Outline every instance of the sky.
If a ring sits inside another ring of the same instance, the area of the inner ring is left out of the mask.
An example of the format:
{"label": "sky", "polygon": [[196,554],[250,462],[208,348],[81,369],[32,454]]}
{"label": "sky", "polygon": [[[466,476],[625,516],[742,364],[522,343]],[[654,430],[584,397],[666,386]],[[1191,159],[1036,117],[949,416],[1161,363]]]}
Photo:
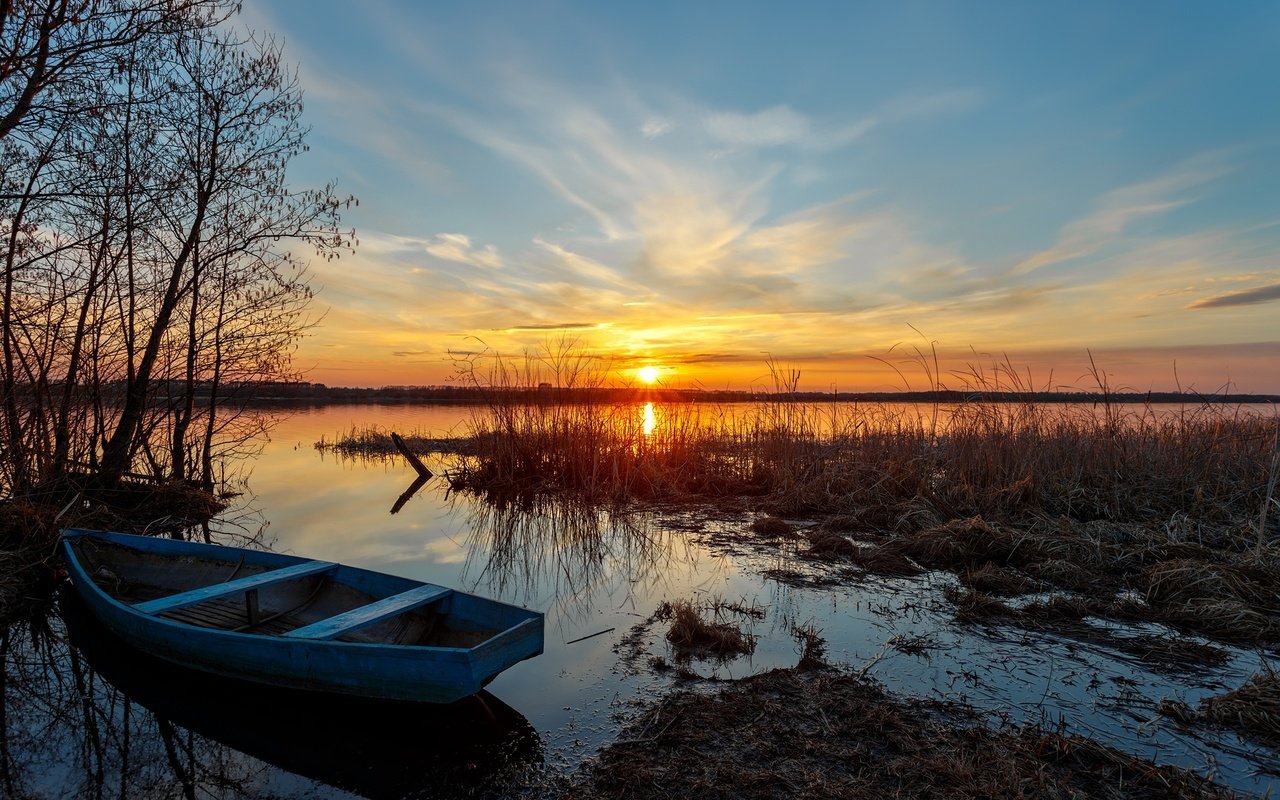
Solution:
{"label": "sky", "polygon": [[1280,393],[1280,3],[1045,3],[462,2],[247,0],[238,24],[274,33],[299,71],[311,149],[291,163],[289,179],[301,188],[331,182],[360,201],[343,216],[360,241],[355,253],[311,265],[318,321],[294,358],[309,380],[348,386],[443,384],[454,379],[457,359],[481,352],[516,359],[570,342],[624,384],[650,365],[665,386],[712,389],[769,386],[769,365],[800,372],[800,388],[816,391],[926,388],[930,380],[914,359],[936,352],[946,386],[963,386],[963,373],[1005,362],[1035,388],[1091,388],[1090,355],[1114,388]]}

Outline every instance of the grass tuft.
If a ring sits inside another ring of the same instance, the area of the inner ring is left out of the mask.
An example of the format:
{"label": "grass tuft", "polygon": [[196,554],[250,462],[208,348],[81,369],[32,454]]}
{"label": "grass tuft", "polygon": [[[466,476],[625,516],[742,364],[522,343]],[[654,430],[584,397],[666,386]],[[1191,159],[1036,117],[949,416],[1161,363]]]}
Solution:
{"label": "grass tuft", "polygon": [[666,635],[678,659],[708,658],[726,660],[753,653],[756,645],[756,638],[730,623],[704,619],[700,609],[687,599],[661,603],[654,615],[656,619],[670,622],[670,627]]}

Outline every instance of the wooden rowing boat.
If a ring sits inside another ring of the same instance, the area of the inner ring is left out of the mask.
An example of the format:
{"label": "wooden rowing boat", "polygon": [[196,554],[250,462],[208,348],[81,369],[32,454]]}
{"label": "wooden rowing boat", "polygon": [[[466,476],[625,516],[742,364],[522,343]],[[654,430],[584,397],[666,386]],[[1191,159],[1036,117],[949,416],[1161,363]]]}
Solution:
{"label": "wooden rowing boat", "polygon": [[95,617],[133,647],[169,661],[219,675],[292,688],[386,699],[447,703],[471,695],[508,667],[543,652],[543,615],[533,611],[435,585],[339,564],[274,553],[170,539],[71,529],[63,533],[62,546],[72,585]]}
{"label": "wooden rowing boat", "polygon": [[[483,797],[499,795],[503,784],[541,758],[541,742],[534,727],[518,712],[485,690],[450,704],[427,704],[328,694],[319,702],[315,693],[229,678],[176,665],[131,647],[99,622],[69,586],[58,602],[68,639],[95,674],[84,701],[106,719],[127,727],[132,712],[134,732],[151,728],[135,708],[120,718],[122,704],[115,689],[162,720],[292,773],[365,797],[393,800],[408,797]],[[196,770],[218,775],[219,762],[233,758],[221,748],[199,746],[192,750]],[[122,779],[121,796],[134,796],[153,776],[145,769],[133,768]],[[75,693],[76,685],[68,681],[62,688]]]}

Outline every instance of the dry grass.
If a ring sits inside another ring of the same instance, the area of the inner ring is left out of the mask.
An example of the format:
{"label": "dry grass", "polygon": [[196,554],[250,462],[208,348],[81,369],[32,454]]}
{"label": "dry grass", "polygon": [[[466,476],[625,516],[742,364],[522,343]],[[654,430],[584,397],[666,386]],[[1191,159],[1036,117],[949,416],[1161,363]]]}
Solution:
{"label": "dry grass", "polygon": [[821,636],[821,632],[814,624],[802,625],[797,624],[792,626],[791,631],[800,648],[800,658],[797,665],[798,669],[817,669],[829,666],[826,660],[827,651],[825,638]]}
{"label": "dry grass", "polygon": [[622,740],[606,748],[599,761],[576,779],[567,794],[573,798],[810,798],[954,797],[975,798],[1214,798],[1231,796],[1195,774],[1129,757],[1091,740],[1067,736],[1037,726],[990,729],[977,724],[962,707],[897,701],[870,683],[826,670],[781,670],[739,681],[715,696],[682,692],[666,698],[624,731]]}
{"label": "dry grass", "polygon": [[1236,601],[1270,613],[1280,613],[1280,571],[1257,561],[1242,564],[1214,563],[1201,559],[1174,559],[1159,562],[1146,570],[1143,576],[1147,587],[1146,598],[1148,602],[1172,605],[1201,602],[1205,600]]}
{"label": "dry grass", "polygon": [[[893,568],[875,569],[878,559],[891,566],[905,554],[927,567],[954,571],[963,585],[976,591],[979,596],[952,591],[960,617],[970,622],[987,617],[1009,617],[1001,605],[986,602],[994,596],[1015,596],[1051,588],[1079,595],[1070,601],[1057,597],[1048,604],[1034,604],[1013,617],[1021,620],[1093,615],[1136,621],[1161,622],[1190,633],[1229,643],[1266,646],[1280,644],[1280,547],[1257,547],[1250,530],[1213,528],[1212,544],[1172,540],[1167,526],[1076,521],[1065,518],[1030,517],[1017,524],[972,517],[922,529],[881,536],[875,544],[859,544],[857,554],[838,552],[876,571],[899,575]],[[1142,598],[1141,602],[1114,599],[1126,590]],[[837,548],[827,544],[825,550],[836,554]]]}
{"label": "dry grass", "polygon": [[1223,694],[1207,697],[1195,709],[1180,700],[1163,699],[1157,705],[1158,712],[1185,725],[1194,725],[1205,722],[1233,729],[1243,736],[1280,751],[1280,675],[1267,667],[1263,672],[1253,676],[1239,688]]}
{"label": "dry grass", "polygon": [[784,520],[770,515],[764,515],[755,519],[750,526],[751,531],[762,537],[769,538],[781,538],[790,536],[793,532],[792,526]]}
{"label": "dry grass", "polygon": [[998,596],[1016,596],[1032,592],[1039,588],[1039,584],[1018,571],[990,563],[986,563],[979,567],[961,572],[959,578],[962,584],[975,591]]}
{"label": "dry grass", "polygon": [[[785,390],[772,400],[733,410],[697,404],[656,405],[649,428],[642,408],[633,404],[590,403],[527,402],[527,394],[495,388],[492,402],[472,421],[473,457],[458,457],[449,473],[455,487],[475,491],[570,491],[604,501],[758,496],[775,515],[787,517],[838,517],[869,529],[901,532],[963,519],[1014,520],[1030,514],[1109,523],[1166,523],[1179,516],[1209,526],[1250,528],[1256,542],[1278,420],[1229,407],[1205,406],[1180,411],[1071,405],[971,403],[948,407],[840,403],[827,406],[789,402]],[[1265,538],[1280,529],[1273,514]]]}
{"label": "dry grass", "polygon": [[944,591],[944,597],[954,605],[956,618],[963,622],[986,622],[1003,618],[1012,618],[1018,615],[1017,611],[995,597],[980,591],[955,587],[947,587]]}
{"label": "dry grass", "polygon": [[[754,652],[756,644],[754,636],[727,622],[705,619],[700,608],[689,601],[680,600],[672,602],[663,602],[655,612],[654,618],[661,621],[670,621],[670,627],[666,635],[678,659],[705,658],[727,660]],[[720,609],[713,605],[711,611],[718,614]]]}
{"label": "dry grass", "polygon": [[1237,730],[1246,736],[1280,750],[1280,674],[1269,670],[1254,676],[1240,688],[1223,694],[1207,698],[1201,702],[1199,709],[1200,718]]}

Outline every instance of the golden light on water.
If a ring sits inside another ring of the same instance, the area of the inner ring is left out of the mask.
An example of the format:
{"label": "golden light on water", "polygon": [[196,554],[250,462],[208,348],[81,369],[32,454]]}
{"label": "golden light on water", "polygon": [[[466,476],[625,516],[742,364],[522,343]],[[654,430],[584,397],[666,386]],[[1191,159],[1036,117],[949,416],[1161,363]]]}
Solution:
{"label": "golden light on water", "polygon": [[659,379],[660,371],[658,367],[652,365],[648,365],[638,369],[636,374],[640,381],[646,384],[653,384]]}
{"label": "golden light on water", "polygon": [[647,437],[652,436],[656,426],[656,419],[653,402],[646,402],[643,411],[643,434]]}

